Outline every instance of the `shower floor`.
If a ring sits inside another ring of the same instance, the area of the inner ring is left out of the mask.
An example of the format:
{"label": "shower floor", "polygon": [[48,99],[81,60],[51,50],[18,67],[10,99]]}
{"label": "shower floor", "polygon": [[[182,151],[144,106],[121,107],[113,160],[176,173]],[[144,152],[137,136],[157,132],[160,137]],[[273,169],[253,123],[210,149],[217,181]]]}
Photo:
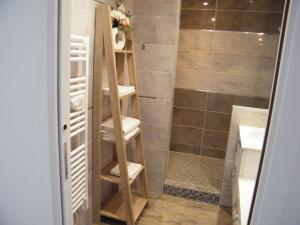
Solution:
{"label": "shower floor", "polygon": [[190,154],[174,152],[170,151],[169,156],[168,167],[166,173],[166,177],[164,187],[164,193],[180,197],[182,197],[198,201],[202,201],[213,204],[218,204],[220,196],[221,181],[223,173],[224,160]]}

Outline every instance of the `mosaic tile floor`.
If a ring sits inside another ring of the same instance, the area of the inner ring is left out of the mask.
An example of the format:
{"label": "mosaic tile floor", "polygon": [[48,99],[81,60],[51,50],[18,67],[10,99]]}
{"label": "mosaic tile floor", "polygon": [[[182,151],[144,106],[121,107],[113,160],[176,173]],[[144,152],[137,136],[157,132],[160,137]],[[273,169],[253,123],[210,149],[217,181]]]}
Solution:
{"label": "mosaic tile floor", "polygon": [[166,177],[164,188],[164,193],[177,196],[195,200],[199,201],[203,201],[214,204],[218,204],[220,192],[222,175],[223,175],[223,170],[224,160],[211,158],[198,155],[174,152],[170,152]]}

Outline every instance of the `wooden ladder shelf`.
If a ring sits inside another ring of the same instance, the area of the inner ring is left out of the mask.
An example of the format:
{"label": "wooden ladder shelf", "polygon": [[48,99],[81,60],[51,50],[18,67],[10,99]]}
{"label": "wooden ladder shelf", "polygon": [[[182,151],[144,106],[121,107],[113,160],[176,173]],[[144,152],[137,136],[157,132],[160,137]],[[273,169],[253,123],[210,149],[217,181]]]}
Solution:
{"label": "wooden ladder shelf", "polygon": [[[111,12],[110,6],[106,5],[99,5],[96,10],[95,44],[94,67],[93,100],[93,193],[93,217],[94,223],[100,224],[101,215],[119,220],[124,221],[129,225],[134,225],[139,216],[148,202],[148,189],[143,140],[141,125],[136,128],[134,133],[126,135],[123,131],[124,127],[124,116],[122,116],[122,106],[125,102],[124,99],[128,99],[127,104],[130,103],[130,118],[134,118],[140,120],[140,113],[138,97],[132,36],[131,32],[126,34],[127,38],[125,50],[116,50],[113,48],[112,35],[112,23],[110,14]],[[101,105],[103,96],[106,91],[110,97],[113,126],[112,131],[114,138],[109,138],[102,136],[103,126]],[[126,151],[127,144],[134,139],[137,151],[137,163],[140,167],[135,176],[130,179],[128,175],[127,164],[128,166]],[[102,169],[101,166],[101,144],[104,139],[113,143],[116,154],[115,160]],[[109,182],[118,187],[113,188],[114,192],[101,204],[101,182]],[[124,79],[125,61],[127,62],[128,72],[128,82],[127,86],[133,86],[134,90],[128,92],[122,95],[120,92],[120,86],[125,86]],[[109,90],[103,90],[102,79],[103,68],[107,66]],[[110,170],[117,165],[119,166],[119,176],[112,175]],[[139,194],[132,190],[132,184],[139,178],[139,185],[135,185],[139,190]]]}

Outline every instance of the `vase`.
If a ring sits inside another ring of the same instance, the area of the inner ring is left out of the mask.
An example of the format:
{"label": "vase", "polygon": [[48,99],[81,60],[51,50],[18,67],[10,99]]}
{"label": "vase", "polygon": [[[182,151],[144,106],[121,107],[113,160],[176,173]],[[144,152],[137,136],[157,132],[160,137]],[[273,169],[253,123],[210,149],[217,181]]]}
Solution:
{"label": "vase", "polygon": [[114,49],[121,50],[125,47],[126,41],[126,36],[124,31],[121,31],[117,28],[112,28],[112,36]]}

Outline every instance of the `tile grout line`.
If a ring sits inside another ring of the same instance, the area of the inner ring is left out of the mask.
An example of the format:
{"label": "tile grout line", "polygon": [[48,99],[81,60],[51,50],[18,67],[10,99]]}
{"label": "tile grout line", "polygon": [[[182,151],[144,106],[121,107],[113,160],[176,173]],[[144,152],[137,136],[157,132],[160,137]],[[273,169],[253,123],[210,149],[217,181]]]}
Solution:
{"label": "tile grout line", "polygon": [[204,135],[204,130],[206,119],[207,106],[208,102],[208,93],[206,93],[206,101],[205,105],[204,118],[203,122],[202,135],[201,140],[200,153],[198,154],[202,155],[202,150]]}

